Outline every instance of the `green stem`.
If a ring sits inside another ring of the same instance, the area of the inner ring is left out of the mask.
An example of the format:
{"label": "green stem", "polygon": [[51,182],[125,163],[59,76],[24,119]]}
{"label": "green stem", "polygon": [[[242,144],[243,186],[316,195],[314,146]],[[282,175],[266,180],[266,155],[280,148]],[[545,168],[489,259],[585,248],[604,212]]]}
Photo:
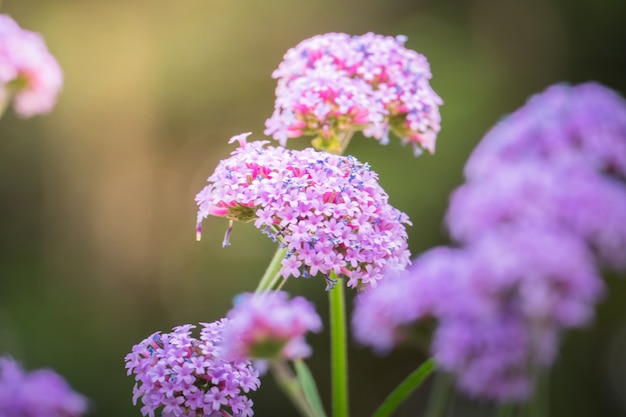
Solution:
{"label": "green stem", "polygon": [[495,413],[495,417],[513,417],[514,415],[515,409],[515,405],[511,404],[501,404],[496,407]]}
{"label": "green stem", "polygon": [[[0,92],[0,120],[8,107],[11,100],[11,94],[9,90],[6,86],[0,86],[0,88],[4,89],[5,91]],[[1,8],[2,1],[0,0],[0,6]]]}
{"label": "green stem", "polygon": [[285,394],[291,401],[302,416],[307,417],[317,417],[311,409],[309,404],[304,396],[299,382],[287,364],[282,360],[273,360],[269,362],[270,364],[270,368],[278,384]]}
{"label": "green stem", "polygon": [[419,387],[426,378],[433,372],[436,367],[435,361],[431,358],[424,362],[403,381],[389,395],[373,415],[373,417],[390,417],[400,404],[407,399],[410,394]]}
{"label": "green stem", "polygon": [[308,367],[301,358],[294,360],[294,365],[298,379],[302,388],[303,394],[315,415],[319,417],[326,417],[326,416],[315,381]]}
{"label": "green stem", "polygon": [[342,136],[341,134],[339,139],[340,143],[340,149],[339,153],[340,155],[344,154],[345,150],[349,144],[353,136],[354,132],[355,131],[347,131],[349,132],[345,132]]}
{"label": "green stem", "polygon": [[529,417],[544,417],[549,416],[549,381],[547,372],[539,372],[537,378],[535,391],[533,396],[524,408],[525,413],[523,414]]}
{"label": "green stem", "polygon": [[347,347],[347,338],[344,285],[343,280],[337,278],[336,274],[331,273],[331,279],[337,279],[338,281],[334,288],[328,291],[330,308],[330,323],[331,343],[332,405],[333,417],[348,417],[348,370]]}
{"label": "green stem", "polygon": [[265,272],[258,285],[255,291],[255,294],[258,294],[264,291],[271,289],[276,283],[280,278],[281,266],[281,262],[287,253],[286,249],[281,249],[279,248],[276,252]]}
{"label": "green stem", "polygon": [[444,373],[437,373],[432,389],[428,408],[426,414],[427,417],[443,417],[447,414],[449,403],[448,403],[452,393],[452,381],[450,376]]}

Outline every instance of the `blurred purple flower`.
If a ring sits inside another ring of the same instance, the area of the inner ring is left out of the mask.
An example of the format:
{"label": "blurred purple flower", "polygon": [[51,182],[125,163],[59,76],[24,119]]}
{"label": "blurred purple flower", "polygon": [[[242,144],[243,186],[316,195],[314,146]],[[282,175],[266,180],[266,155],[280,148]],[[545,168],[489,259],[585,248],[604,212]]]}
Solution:
{"label": "blurred purple flower", "polygon": [[340,156],[308,149],[299,151],[265,146],[267,141],[245,142],[245,133],[230,140],[239,141],[240,147],[233,152],[231,157],[220,162],[214,173],[208,178],[209,184],[195,197],[199,206],[198,219],[198,232],[203,219],[210,215],[221,216],[234,220],[251,222],[288,252],[282,262],[282,277],[309,277],[320,273],[326,277],[330,287],[334,284],[329,276],[332,271],[339,276],[348,278],[347,285],[353,287],[363,284],[373,286],[388,272],[404,269],[410,262],[405,224],[410,224],[407,215],[388,204],[388,196],[378,183],[377,176],[369,167],[350,156]]}
{"label": "blurred purple flower", "polygon": [[530,98],[525,105],[506,117],[492,128],[481,141],[472,154],[465,167],[465,175],[470,181],[499,174],[510,166],[526,160],[544,162],[553,167],[557,165],[572,165],[605,173],[618,175],[626,179],[626,101],[613,90],[594,82],[589,82],[574,86],[559,84],[548,87],[545,91]]}
{"label": "blurred purple flower", "polygon": [[25,372],[15,360],[9,357],[0,357],[0,416],[5,417],[75,417],[82,416],[87,411],[88,405],[86,398],[72,390],[65,380],[53,370],[47,369],[40,369],[29,372]]}
{"label": "blurred purple flower", "polygon": [[540,229],[521,233],[513,230],[486,236],[475,244],[461,249],[435,248],[418,257],[403,276],[383,281],[382,285],[359,294],[352,322],[355,339],[384,353],[408,337],[416,322],[432,318],[438,324],[431,349],[441,368],[456,375],[460,387],[468,394],[503,401],[524,401],[531,392],[535,373],[551,365],[556,354],[559,334],[566,329],[584,326],[592,319],[595,305],[603,293],[602,282],[593,265],[593,258],[584,245],[570,235]]}
{"label": "blurred purple flower", "polygon": [[230,324],[223,333],[223,349],[229,356],[242,359],[246,358],[263,359],[283,358],[291,360],[310,356],[312,348],[305,342],[305,337],[308,332],[319,332],[322,327],[321,319],[315,311],[314,305],[302,297],[296,297],[290,300],[287,293],[280,291],[261,294],[243,294],[237,297],[234,308],[230,310],[227,316],[230,320]]}
{"label": "blurred purple flower", "polygon": [[28,117],[49,112],[55,104],[57,95],[63,85],[63,76],[61,68],[56,60],[49,52],[41,35],[21,28],[12,18],[6,15],[0,15],[0,102],[6,106],[12,98],[16,112],[21,117]]}
{"label": "blurred purple flower", "polygon": [[357,340],[384,352],[408,337],[415,322],[431,318],[438,323],[430,347],[441,369],[455,374],[458,386],[470,395],[503,402],[524,401],[532,394],[535,378],[554,362],[562,332],[589,324],[593,320],[595,306],[603,295],[604,286],[596,264],[622,270],[626,265],[626,108],[623,98],[594,82],[575,87],[553,86],[494,127],[478,146],[466,166],[467,183],[454,192],[446,218],[451,235],[465,246],[456,249],[436,248],[419,257],[405,275],[360,294],[354,313],[353,328]]}
{"label": "blurred purple flower", "polygon": [[478,180],[468,182],[453,192],[445,221],[452,236],[460,242],[476,241],[486,234],[492,234],[500,229],[513,228],[521,229],[542,227],[562,229],[587,243],[597,254],[602,264],[617,269],[626,269],[626,186],[617,179],[574,167],[546,167],[544,162],[535,160],[512,164],[499,170],[497,175],[483,177]]}
{"label": "blurred purple flower", "polygon": [[257,372],[248,360],[225,360],[220,344],[223,332],[228,323],[227,318],[213,323],[203,323],[199,340],[191,336],[191,330],[197,326],[185,325],[175,327],[171,333],[155,333],[135,346],[125,358],[128,375],[135,374],[136,383],[133,392],[133,401],[135,405],[139,398],[144,405],[141,409],[142,415],[153,417],[156,410],[161,407],[163,416],[177,416],[186,417],[231,415],[237,417],[253,416],[252,401],[244,394],[257,389],[260,385]]}
{"label": "blurred purple flower", "polygon": [[288,138],[310,135],[315,136],[314,145],[319,148],[334,151],[342,137],[362,129],[364,136],[375,138],[386,144],[390,131],[412,146],[417,155],[424,149],[434,153],[436,136],[440,129],[440,116],[438,108],[443,102],[428,83],[431,77],[429,64],[424,56],[404,47],[405,37],[391,37],[368,33],[361,36],[351,36],[341,33],[328,33],[307,39],[288,51],[272,76],[278,80],[274,115],[266,121],[266,134],[271,135],[284,146]]}

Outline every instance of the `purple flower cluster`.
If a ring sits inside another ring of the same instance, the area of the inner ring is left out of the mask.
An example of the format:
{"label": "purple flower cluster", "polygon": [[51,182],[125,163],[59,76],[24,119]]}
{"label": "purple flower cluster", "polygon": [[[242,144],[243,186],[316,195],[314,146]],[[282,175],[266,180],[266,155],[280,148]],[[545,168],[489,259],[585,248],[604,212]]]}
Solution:
{"label": "purple flower cluster", "polygon": [[300,150],[288,150],[281,147],[266,147],[267,141],[246,142],[247,133],[234,137],[231,141],[239,141],[240,147],[233,152],[231,157],[221,161],[215,171],[208,179],[209,184],[195,197],[199,206],[198,219],[198,232],[203,219],[210,215],[227,217],[231,220],[250,221],[287,251],[282,263],[282,277],[309,277],[321,273],[332,287],[331,273],[348,278],[347,285],[354,288],[362,284],[373,286],[388,272],[404,269],[410,262],[405,224],[410,224],[407,215],[388,204],[388,196],[378,183],[376,174],[353,157],[335,155],[310,149]]}
{"label": "purple flower cluster", "polygon": [[223,350],[235,358],[271,359],[275,358],[294,359],[308,357],[311,353],[311,348],[305,341],[305,337],[308,332],[319,332],[322,327],[321,319],[315,311],[314,305],[302,297],[296,297],[291,300],[286,292],[279,291],[260,294],[243,294],[237,297],[234,308],[230,310],[227,316],[230,320],[230,324],[223,334]]}
{"label": "purple flower cluster", "polygon": [[383,353],[409,338],[416,322],[434,319],[438,324],[434,334],[431,349],[441,369],[454,373],[460,388],[471,395],[501,401],[523,401],[531,395],[535,375],[554,361],[559,336],[563,329],[583,326],[592,319],[595,304],[603,292],[602,282],[593,266],[592,256],[585,246],[571,236],[539,229],[522,233],[510,230],[499,235],[492,235],[464,248],[435,248],[418,257],[407,272],[393,280],[387,280],[378,287],[360,295],[353,316],[353,332],[357,340]]}
{"label": "purple flower cluster", "polygon": [[551,166],[564,165],[626,178],[626,105],[624,99],[613,90],[594,82],[589,82],[573,86],[560,84],[548,87],[545,91],[530,98],[526,105],[506,117],[492,128],[481,141],[472,154],[465,167],[466,178],[470,181],[493,175],[520,163],[531,161],[541,162]]}
{"label": "purple flower cluster", "polygon": [[356,339],[384,352],[407,337],[417,321],[434,318],[437,324],[431,348],[441,368],[455,375],[460,389],[471,395],[501,401],[525,401],[532,393],[535,379],[551,365],[556,357],[560,336],[565,330],[584,326],[593,319],[595,305],[602,296],[604,287],[597,265],[621,269],[626,268],[626,187],[622,179],[626,139],[626,102],[604,87],[591,83],[573,87],[553,86],[496,126],[478,146],[466,165],[467,182],[453,194],[446,220],[452,236],[463,245],[457,248],[436,248],[419,257],[405,274],[361,295],[355,310],[353,326]]}
{"label": "purple flower cluster", "polygon": [[26,373],[14,359],[7,357],[0,357],[0,416],[5,417],[75,417],[82,416],[87,411],[88,405],[86,398],[72,390],[65,380],[53,370],[47,369],[40,369]]}
{"label": "purple flower cluster", "polygon": [[35,115],[49,112],[56,103],[56,97],[63,84],[63,76],[62,71],[57,61],[49,52],[43,39],[40,34],[23,29],[9,16],[0,14],[0,101],[5,105],[13,97],[16,113],[22,117],[30,117]]}
{"label": "purple flower cluster", "polygon": [[565,167],[556,166],[547,167],[545,163],[538,161],[530,161],[511,165],[506,169],[498,169],[499,174],[468,182],[456,190],[452,195],[447,215],[447,223],[452,236],[460,242],[472,242],[502,229],[525,229],[529,227],[558,228],[587,243],[595,252],[602,265],[618,270],[626,268],[626,188],[623,182],[613,177],[601,175],[586,169],[577,169],[573,166]]}
{"label": "purple flower cluster", "polygon": [[484,234],[496,232],[504,228],[555,227],[588,244],[603,265],[617,270],[626,268],[626,128],[626,101],[613,91],[596,83],[590,82],[576,86],[556,85],[531,98],[528,103],[498,124],[490,131],[469,158],[465,170],[468,181],[453,194],[446,221],[451,234],[461,242],[470,242],[480,239]]}
{"label": "purple flower cluster", "polygon": [[208,324],[203,322],[199,340],[190,335],[194,325],[184,325],[175,327],[171,333],[155,333],[135,346],[125,359],[129,375],[134,372],[136,381],[133,398],[134,404],[140,397],[144,405],[141,409],[142,415],[153,417],[156,410],[161,407],[163,417],[218,417],[229,416],[244,417],[253,415],[252,401],[243,394],[257,390],[260,384],[258,373],[248,360],[234,360],[226,359],[220,344],[223,332],[228,323],[227,318]]}
{"label": "purple flower cluster", "polygon": [[440,129],[440,116],[438,108],[443,102],[428,83],[431,77],[429,64],[424,56],[404,47],[405,37],[388,37],[370,33],[359,36],[352,36],[341,33],[329,33],[307,39],[288,51],[273,75],[278,81],[274,114],[266,121],[266,134],[272,136],[284,146],[288,138],[310,135],[314,136],[314,146],[334,152],[344,137],[357,130],[386,144],[390,131],[400,138],[405,143],[410,143],[418,155],[423,148],[434,153],[436,137]]}

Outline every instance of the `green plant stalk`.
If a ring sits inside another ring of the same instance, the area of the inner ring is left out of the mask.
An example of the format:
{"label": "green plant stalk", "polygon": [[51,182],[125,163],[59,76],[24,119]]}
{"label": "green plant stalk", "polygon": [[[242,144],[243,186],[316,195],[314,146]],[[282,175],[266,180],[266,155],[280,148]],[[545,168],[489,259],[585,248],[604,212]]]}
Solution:
{"label": "green plant stalk", "polygon": [[347,347],[347,336],[345,302],[345,292],[343,280],[338,279],[334,271],[331,275],[331,279],[337,279],[338,281],[334,288],[328,291],[329,296],[330,314],[331,352],[331,378],[332,400],[332,413],[333,417],[348,417],[349,413],[348,400],[348,370]]}
{"label": "green plant stalk", "polygon": [[436,368],[436,363],[432,357],[424,362],[403,381],[389,395],[373,415],[373,417],[388,417],[392,415],[401,403],[407,399],[409,395],[417,389],[423,382]]}
{"label": "green plant stalk", "polygon": [[[11,94],[10,96],[9,92],[5,91],[4,93],[4,97],[0,98],[0,117],[1,119],[9,105],[11,98]],[[1,0],[0,1],[0,7],[1,5]],[[1,88],[7,88],[5,87],[0,87]]]}
{"label": "green plant stalk", "polygon": [[426,413],[426,417],[443,417],[447,415],[449,405],[449,400],[452,393],[452,381],[450,375],[443,373],[437,373],[432,389],[428,408]]}
{"label": "green plant stalk", "polygon": [[303,417],[320,417],[313,412],[303,393],[301,385],[287,364],[282,360],[278,359],[269,361],[271,371],[279,386],[290,400]]}
{"label": "green plant stalk", "polygon": [[515,405],[511,404],[501,404],[496,407],[495,412],[495,417],[513,417],[515,413],[516,409]]}
{"label": "green plant stalk", "polygon": [[549,377],[548,373],[544,371],[545,372],[537,372],[535,391],[533,396],[525,406],[524,406],[522,414],[529,417],[545,417],[549,416]]}
{"label": "green plant stalk", "polygon": [[276,252],[259,283],[254,293],[257,294],[270,289],[273,287],[280,277],[281,265],[281,260],[285,257],[287,250],[279,248]]}
{"label": "green plant stalk", "polygon": [[295,359],[294,364],[298,380],[302,388],[303,393],[308,403],[316,416],[322,417],[326,417],[326,416],[315,381],[308,367],[302,359]]}

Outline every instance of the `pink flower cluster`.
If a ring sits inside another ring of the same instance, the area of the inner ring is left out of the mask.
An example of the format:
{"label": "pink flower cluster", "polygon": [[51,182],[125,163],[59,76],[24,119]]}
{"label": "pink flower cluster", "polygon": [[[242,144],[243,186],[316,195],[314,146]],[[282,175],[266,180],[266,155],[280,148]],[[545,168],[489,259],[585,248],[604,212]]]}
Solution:
{"label": "pink flower cluster", "polygon": [[203,219],[210,215],[227,217],[232,220],[253,221],[255,226],[281,245],[288,252],[282,261],[282,276],[309,277],[320,273],[326,277],[331,287],[334,283],[329,276],[331,272],[348,279],[347,285],[354,288],[361,284],[373,286],[388,272],[404,269],[410,262],[405,224],[410,224],[407,215],[388,204],[388,196],[378,183],[376,174],[353,157],[335,155],[310,149],[300,150],[288,150],[281,147],[266,147],[267,141],[246,142],[247,133],[230,139],[239,141],[240,147],[233,152],[230,158],[221,161],[215,171],[208,179],[209,184],[195,196],[199,206],[198,219],[198,232]]}
{"label": "pink flower cluster", "polygon": [[190,334],[195,325],[184,325],[175,327],[171,333],[155,333],[135,346],[125,359],[129,375],[134,372],[136,381],[133,398],[134,404],[140,397],[144,405],[141,409],[142,415],[154,417],[156,409],[162,407],[162,416],[175,417],[196,417],[200,415],[210,417],[222,417],[226,415],[237,417],[253,416],[252,401],[243,394],[257,389],[260,385],[258,373],[247,360],[228,360],[224,358],[220,343],[224,329],[228,324],[228,320],[224,319],[208,324],[203,322],[199,341]]}
{"label": "pink flower cluster", "polygon": [[56,103],[56,97],[63,84],[63,76],[62,71],[57,61],[49,52],[43,39],[40,34],[23,29],[9,16],[0,14],[0,102],[7,102],[13,98],[16,112],[20,117],[28,117],[49,112]]}
{"label": "pink flower cluster", "polygon": [[274,113],[266,122],[266,134],[272,136],[284,146],[287,139],[312,134],[321,148],[334,151],[338,141],[356,131],[362,131],[365,136],[375,138],[387,144],[390,131],[402,139],[403,143],[410,143],[418,155],[424,149],[434,153],[436,137],[440,129],[440,116],[438,108],[443,102],[428,83],[431,77],[429,64],[424,56],[404,47],[405,37],[391,37],[368,33],[361,36],[352,36],[341,33],[329,33],[307,39],[286,53],[282,62],[272,75],[278,80]]}
{"label": "pink flower cluster", "polygon": [[9,357],[0,357],[0,416],[7,417],[78,417],[84,415],[88,407],[87,399],[80,394],[73,391],[64,379],[51,369],[40,369],[25,373],[18,362]]}
{"label": "pink flower cluster", "polygon": [[230,324],[223,334],[223,350],[233,357],[241,359],[248,358],[263,359],[284,358],[289,360],[311,356],[311,348],[305,341],[305,337],[308,332],[319,332],[322,327],[321,319],[315,311],[314,305],[302,297],[296,297],[291,300],[286,292],[279,291],[260,294],[243,294],[237,297],[234,308],[230,310],[227,316],[230,320]]}

